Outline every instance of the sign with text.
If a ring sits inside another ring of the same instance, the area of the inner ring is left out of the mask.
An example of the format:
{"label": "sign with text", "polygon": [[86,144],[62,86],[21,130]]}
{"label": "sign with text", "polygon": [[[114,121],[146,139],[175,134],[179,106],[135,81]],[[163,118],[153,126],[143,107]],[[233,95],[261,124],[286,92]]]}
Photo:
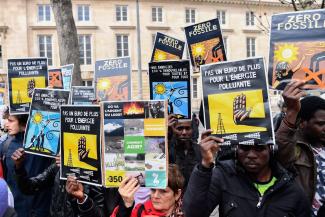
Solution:
{"label": "sign with text", "polygon": [[159,101],[153,100],[151,101],[133,101],[111,102],[102,102],[102,107],[104,131],[104,165],[105,179],[104,183],[106,187],[118,187],[125,176],[132,176],[137,178],[141,186],[145,186],[151,188],[167,188],[167,167],[168,163],[166,158],[168,151],[166,144],[167,127],[166,116],[166,106],[164,101]]}
{"label": "sign with text", "polygon": [[68,104],[69,96],[70,92],[64,90],[42,89],[35,88],[34,92],[28,120],[26,130],[23,146],[26,152],[38,155],[46,156],[51,157],[55,157],[59,153],[60,145],[60,106],[63,105]]}
{"label": "sign with text", "polygon": [[122,57],[118,58],[96,61],[95,66],[95,79],[96,94],[97,98],[101,101],[127,100],[131,99],[131,68],[130,57]]}
{"label": "sign with text", "polygon": [[308,89],[325,89],[325,10],[307,10],[305,11],[293,12],[273,15],[272,19],[270,43],[269,66],[268,72],[270,85],[275,89],[283,90],[288,83],[293,79],[307,81],[303,88]]}
{"label": "sign with text", "polygon": [[151,62],[155,61],[156,62],[166,60],[177,60],[182,59],[182,57],[184,50],[185,42],[182,41],[171,37],[161,33],[157,32],[155,39],[155,41],[151,59]]}
{"label": "sign with text", "polygon": [[245,145],[264,144],[274,140],[268,95],[268,88],[266,78],[263,58],[252,58],[238,61],[217,63],[201,66],[202,86],[203,84],[204,116],[206,125],[206,129],[213,129],[213,134],[225,139],[224,145],[234,145],[241,144]]}
{"label": "sign with text", "polygon": [[79,86],[73,86],[72,89],[72,104],[75,105],[91,105],[95,99],[95,91],[93,87]]}
{"label": "sign with text", "polygon": [[149,63],[149,75],[150,95],[150,99],[155,100],[167,100],[168,104],[168,114],[175,114],[179,118],[187,119],[191,119],[191,95],[190,68],[190,64],[188,60],[183,60],[181,61],[169,61],[155,62]]}
{"label": "sign with text", "polygon": [[100,112],[100,108],[98,105],[86,106],[77,106],[67,105],[61,107],[61,178],[65,179],[69,176],[75,176],[81,182],[94,185],[102,185],[101,154],[101,133]]}
{"label": "sign with text", "polygon": [[25,58],[23,59],[8,59],[8,78],[9,100],[9,108],[10,114],[28,114],[30,106],[32,99],[32,95],[35,88],[46,88],[48,85],[48,68],[47,58]]}
{"label": "sign with text", "polygon": [[215,62],[226,61],[226,55],[219,21],[217,18],[215,19],[185,27],[185,31],[188,48],[191,59],[191,61],[195,71],[199,71],[199,66],[206,64]]}

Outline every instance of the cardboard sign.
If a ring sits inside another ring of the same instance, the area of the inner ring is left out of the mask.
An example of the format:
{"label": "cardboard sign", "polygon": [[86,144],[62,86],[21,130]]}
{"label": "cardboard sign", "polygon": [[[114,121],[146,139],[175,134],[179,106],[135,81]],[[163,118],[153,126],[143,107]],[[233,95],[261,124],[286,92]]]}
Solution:
{"label": "cardboard sign", "polygon": [[215,62],[226,61],[226,55],[220,25],[218,19],[215,19],[185,27],[185,31],[189,52],[191,59],[191,61],[195,71],[199,71],[199,66],[206,64]]}
{"label": "cardboard sign", "polygon": [[30,105],[32,100],[32,95],[35,88],[46,88],[48,85],[48,81],[47,58],[25,58],[23,59],[8,59],[8,78],[9,100],[9,110],[10,114],[28,114]]}
{"label": "cardboard sign", "polygon": [[182,59],[182,57],[184,50],[185,42],[182,41],[169,36],[161,33],[157,32],[155,39],[155,41],[151,59],[151,62],[155,61],[156,62],[166,60],[177,60]]}
{"label": "cardboard sign", "polygon": [[203,88],[204,112],[204,116],[206,125],[206,129],[212,129],[214,135],[225,139],[224,145],[234,145],[241,144],[245,145],[264,144],[274,141],[273,129],[268,98],[268,85],[267,85],[263,58],[252,58],[238,61],[217,63],[201,66],[201,72]]}
{"label": "cardboard sign", "polygon": [[69,176],[75,176],[81,182],[93,185],[102,185],[101,154],[101,138],[100,107],[96,105],[90,106],[71,106],[61,106],[61,178],[65,179]]}
{"label": "cardboard sign", "polygon": [[96,61],[95,66],[95,80],[96,94],[97,98],[101,101],[128,100],[131,99],[131,70],[130,57],[122,57],[118,58]]}
{"label": "cardboard sign", "polygon": [[155,100],[168,100],[168,114],[175,114],[179,118],[187,119],[191,119],[191,102],[190,65],[188,60],[184,60],[182,61],[171,61],[155,62],[149,63],[149,75],[150,95],[150,99]]}
{"label": "cardboard sign", "polygon": [[68,104],[69,96],[70,92],[64,90],[42,89],[35,88],[34,92],[28,120],[26,130],[23,147],[29,153],[50,157],[55,157],[59,153],[60,147],[60,105]]}
{"label": "cardboard sign", "polygon": [[151,188],[166,188],[168,183],[167,172],[167,168],[168,164],[167,159],[168,151],[166,143],[167,127],[166,118],[166,106],[164,101],[125,101],[121,102],[103,102],[102,105],[104,132],[104,165],[105,179],[104,183],[106,187],[118,187],[125,176],[132,176],[136,177],[141,185]]}
{"label": "cardboard sign", "polygon": [[325,10],[308,10],[296,12],[277,14],[272,16],[271,34],[270,41],[269,68],[269,82],[273,89],[283,90],[288,83],[293,79],[306,81],[305,89],[325,89],[325,29]]}
{"label": "cardboard sign", "polygon": [[95,100],[95,91],[93,87],[77,86],[73,86],[72,89],[72,104],[75,105],[92,105],[94,100]]}

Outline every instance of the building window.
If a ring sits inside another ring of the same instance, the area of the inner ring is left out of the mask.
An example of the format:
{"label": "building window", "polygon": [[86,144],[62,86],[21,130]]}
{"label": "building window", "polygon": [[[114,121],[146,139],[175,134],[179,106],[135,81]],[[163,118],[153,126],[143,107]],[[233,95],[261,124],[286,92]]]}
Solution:
{"label": "building window", "polygon": [[246,39],[247,53],[247,57],[254,57],[256,52],[256,39],[254,38],[249,37]]}
{"label": "building window", "polygon": [[48,65],[53,65],[52,45],[52,36],[48,35],[39,35],[38,38],[39,56],[42,57],[47,57],[48,59]]}
{"label": "building window", "polygon": [[46,4],[42,5],[38,5],[38,21],[40,22],[47,21],[51,21],[51,9],[50,5]]}
{"label": "building window", "polygon": [[195,23],[195,9],[186,9],[186,23]]}
{"label": "building window", "polygon": [[4,67],[3,66],[2,52],[2,47],[0,44],[0,68]]}
{"label": "building window", "polygon": [[217,10],[217,17],[219,21],[219,22],[221,25],[225,25],[226,23],[226,11],[221,10]]}
{"label": "building window", "polygon": [[128,20],[127,15],[127,5],[117,5],[116,8],[116,21],[126,21]]}
{"label": "building window", "polygon": [[91,80],[84,80],[83,82],[82,80],[83,86],[93,86],[93,81]]}
{"label": "building window", "polygon": [[192,83],[193,87],[192,89],[193,91],[193,95],[192,93],[194,99],[198,98],[198,86],[197,82],[198,84],[198,79],[193,77],[192,79]]}
{"label": "building window", "polygon": [[152,7],[152,22],[162,22],[162,7]]}
{"label": "building window", "polygon": [[255,16],[253,11],[249,11],[247,12],[246,13],[246,26],[254,26],[255,24]]}
{"label": "building window", "polygon": [[79,52],[80,64],[83,65],[90,65],[92,63],[91,52],[91,36],[89,35],[80,35],[78,36],[79,42]]}
{"label": "building window", "polygon": [[129,56],[129,50],[128,39],[128,35],[116,35],[117,49],[117,57]]}
{"label": "building window", "polygon": [[78,21],[90,21],[90,12],[89,5],[78,5]]}

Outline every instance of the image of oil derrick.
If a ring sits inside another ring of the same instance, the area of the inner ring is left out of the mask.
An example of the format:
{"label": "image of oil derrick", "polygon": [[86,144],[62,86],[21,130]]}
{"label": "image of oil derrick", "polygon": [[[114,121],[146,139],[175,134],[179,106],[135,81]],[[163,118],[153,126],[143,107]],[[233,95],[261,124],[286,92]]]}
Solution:
{"label": "image of oil derrick", "polygon": [[67,164],[68,167],[73,167],[73,161],[72,156],[71,149],[69,149],[69,152]]}
{"label": "image of oil derrick", "polygon": [[221,135],[225,134],[226,133],[223,122],[221,113],[218,113],[217,124],[217,129],[216,134]]}
{"label": "image of oil derrick", "polygon": [[79,161],[86,163],[94,167],[97,167],[97,160],[89,157],[89,153],[90,151],[89,147],[87,150],[87,140],[85,136],[81,136],[78,141],[78,157]]}
{"label": "image of oil derrick", "polygon": [[242,124],[244,120],[248,119],[250,114],[252,110],[251,108],[247,108],[246,105],[246,95],[243,94],[243,93],[237,96],[236,96],[233,102],[233,119],[235,124]]}
{"label": "image of oil derrick", "polygon": [[16,102],[17,104],[21,104],[22,102],[22,100],[20,90],[18,90],[17,93],[16,98]]}
{"label": "image of oil derrick", "polygon": [[36,85],[36,83],[35,79],[32,79],[28,81],[27,86],[27,93],[29,98],[32,98],[32,95]]}

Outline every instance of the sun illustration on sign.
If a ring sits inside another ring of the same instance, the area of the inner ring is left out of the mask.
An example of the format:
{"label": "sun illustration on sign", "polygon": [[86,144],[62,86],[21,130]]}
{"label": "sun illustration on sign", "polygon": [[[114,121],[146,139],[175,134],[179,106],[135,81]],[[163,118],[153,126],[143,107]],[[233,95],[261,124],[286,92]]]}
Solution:
{"label": "sun illustration on sign", "polygon": [[32,121],[34,122],[32,123],[39,124],[42,122],[43,118],[42,114],[40,112],[36,112],[33,117]]}
{"label": "sun illustration on sign", "polygon": [[164,84],[160,83],[156,85],[155,88],[155,93],[158,94],[162,95],[163,94],[166,92],[166,88]]}
{"label": "sun illustration on sign", "polygon": [[298,47],[297,47],[292,44],[286,44],[282,45],[279,45],[278,49],[277,50],[276,49],[274,53],[276,61],[283,62],[291,63],[292,62],[296,60],[297,60],[298,52]]}
{"label": "sun illustration on sign", "polygon": [[106,79],[103,79],[99,80],[97,88],[100,90],[106,90],[111,88],[111,84],[112,85],[110,80]]}
{"label": "sun illustration on sign", "polygon": [[167,56],[165,52],[158,50],[155,51],[154,59],[158,61],[165,60],[167,59]]}
{"label": "sun illustration on sign", "polygon": [[193,55],[196,56],[201,56],[199,55],[203,56],[205,52],[205,48],[203,44],[199,43],[194,45],[193,46],[193,50],[192,48],[193,52]]}

